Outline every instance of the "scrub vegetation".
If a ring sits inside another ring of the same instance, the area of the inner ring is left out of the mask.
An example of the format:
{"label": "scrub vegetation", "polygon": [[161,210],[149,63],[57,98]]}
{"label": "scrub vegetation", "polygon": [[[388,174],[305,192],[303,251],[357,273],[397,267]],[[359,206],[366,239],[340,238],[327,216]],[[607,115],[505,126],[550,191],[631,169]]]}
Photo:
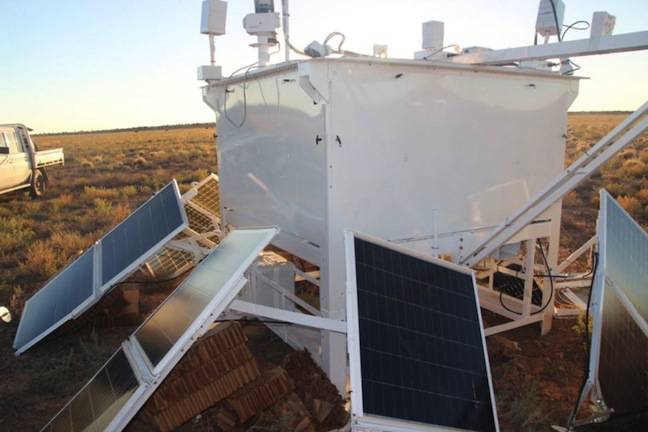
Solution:
{"label": "scrub vegetation", "polygon": [[[66,166],[52,170],[50,189],[45,199],[31,200],[24,192],[0,197],[0,305],[8,306],[15,318],[8,326],[0,322],[0,420],[3,430],[32,430],[43,425],[62,405],[98,368],[131,330],[133,325],[119,328],[87,326],[77,326],[73,338],[59,338],[54,342],[48,340],[16,359],[13,354],[12,345],[23,303],[48,279],[172,178],[177,179],[183,191],[189,188],[192,182],[203,178],[217,167],[213,126],[197,126],[70,134],[36,135],[34,139],[41,149],[64,147]],[[548,430],[547,424],[563,424],[581,380],[576,376],[565,382],[574,371],[583,369],[584,353],[572,323],[542,339],[543,346],[551,344],[551,338],[568,337],[572,341],[554,349],[533,350],[532,368],[523,354],[509,352],[493,358],[493,375],[500,400],[498,406],[504,430]],[[565,199],[562,241],[565,250],[573,250],[594,233],[598,204],[598,189],[605,186],[644,227],[648,229],[648,137],[645,133],[636,143]],[[572,160],[622,120],[623,114],[571,114],[568,123],[568,161]],[[536,344],[537,332],[510,336],[524,348]],[[537,384],[531,387],[522,384],[527,378]],[[566,363],[556,369],[557,362]]]}

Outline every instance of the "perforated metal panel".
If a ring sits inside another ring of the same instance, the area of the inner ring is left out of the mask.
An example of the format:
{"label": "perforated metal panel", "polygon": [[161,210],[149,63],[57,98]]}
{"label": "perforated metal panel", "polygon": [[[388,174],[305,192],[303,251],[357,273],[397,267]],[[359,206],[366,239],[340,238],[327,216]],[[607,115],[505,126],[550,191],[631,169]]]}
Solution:
{"label": "perforated metal panel", "polygon": [[[351,381],[361,385],[362,397],[362,415],[371,415],[469,430],[488,431],[497,430],[490,378],[473,277],[467,269],[459,271],[442,263],[419,258],[385,244],[354,237],[355,290],[351,289],[347,295],[356,295],[361,377]],[[351,310],[347,319],[355,319]]]}

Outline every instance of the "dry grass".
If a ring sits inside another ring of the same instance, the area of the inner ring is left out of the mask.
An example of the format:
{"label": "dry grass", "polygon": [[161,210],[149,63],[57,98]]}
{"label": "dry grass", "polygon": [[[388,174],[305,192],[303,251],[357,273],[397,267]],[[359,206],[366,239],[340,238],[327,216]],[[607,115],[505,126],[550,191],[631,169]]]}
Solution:
{"label": "dry grass", "polygon": [[[587,180],[565,198],[563,209],[563,225],[561,243],[566,249],[573,250],[594,234],[599,202],[599,190],[604,186],[620,203],[644,228],[648,230],[648,133],[643,133],[632,145],[610,161],[597,173]],[[567,155],[567,163],[570,163],[624,119],[625,115],[609,114],[581,114],[569,116],[568,122]]]}
{"label": "dry grass", "polygon": [[8,305],[12,292],[18,289],[28,296],[42,285],[42,281],[55,273],[110,228],[124,218],[155,191],[176,177],[182,189],[187,189],[191,183],[205,176],[216,167],[213,128],[196,128],[157,130],[41,136],[33,137],[41,149],[63,147],[66,155],[66,167],[50,169],[50,189],[45,199],[32,201],[23,193],[0,197],[0,305]]}

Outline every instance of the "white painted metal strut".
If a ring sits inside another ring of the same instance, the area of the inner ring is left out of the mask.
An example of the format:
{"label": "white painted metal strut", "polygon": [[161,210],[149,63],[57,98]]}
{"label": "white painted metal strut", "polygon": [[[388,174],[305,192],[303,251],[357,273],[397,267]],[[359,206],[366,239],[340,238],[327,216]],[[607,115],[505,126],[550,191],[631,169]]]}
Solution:
{"label": "white painted metal strut", "polygon": [[230,310],[291,323],[303,326],[345,334],[347,325],[345,321],[314,316],[285,310],[240,300],[234,300],[229,306]]}
{"label": "white painted metal strut", "polygon": [[[575,188],[617,153],[629,145],[636,138],[648,129],[648,118],[642,118],[648,111],[648,100],[637,110],[629,116],[564,171],[552,182],[506,220],[485,240],[476,247],[462,260],[461,264],[472,266],[488,256],[504,244],[541,214]],[[627,129],[634,124],[633,128]]]}
{"label": "white painted metal strut", "polygon": [[564,58],[644,50],[648,49],[648,31],[630,33],[569,41],[565,41],[545,44],[471,53],[453,57],[449,60],[457,63],[493,65],[509,63],[526,60],[538,60],[556,58]]}

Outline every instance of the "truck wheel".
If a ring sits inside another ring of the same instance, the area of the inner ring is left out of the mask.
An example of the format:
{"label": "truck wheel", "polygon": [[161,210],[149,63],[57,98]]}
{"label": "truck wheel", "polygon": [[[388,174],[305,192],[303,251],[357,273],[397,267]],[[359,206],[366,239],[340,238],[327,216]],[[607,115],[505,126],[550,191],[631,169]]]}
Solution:
{"label": "truck wheel", "polygon": [[33,199],[41,197],[45,195],[47,188],[47,180],[44,174],[41,170],[36,170],[32,178],[30,194]]}

